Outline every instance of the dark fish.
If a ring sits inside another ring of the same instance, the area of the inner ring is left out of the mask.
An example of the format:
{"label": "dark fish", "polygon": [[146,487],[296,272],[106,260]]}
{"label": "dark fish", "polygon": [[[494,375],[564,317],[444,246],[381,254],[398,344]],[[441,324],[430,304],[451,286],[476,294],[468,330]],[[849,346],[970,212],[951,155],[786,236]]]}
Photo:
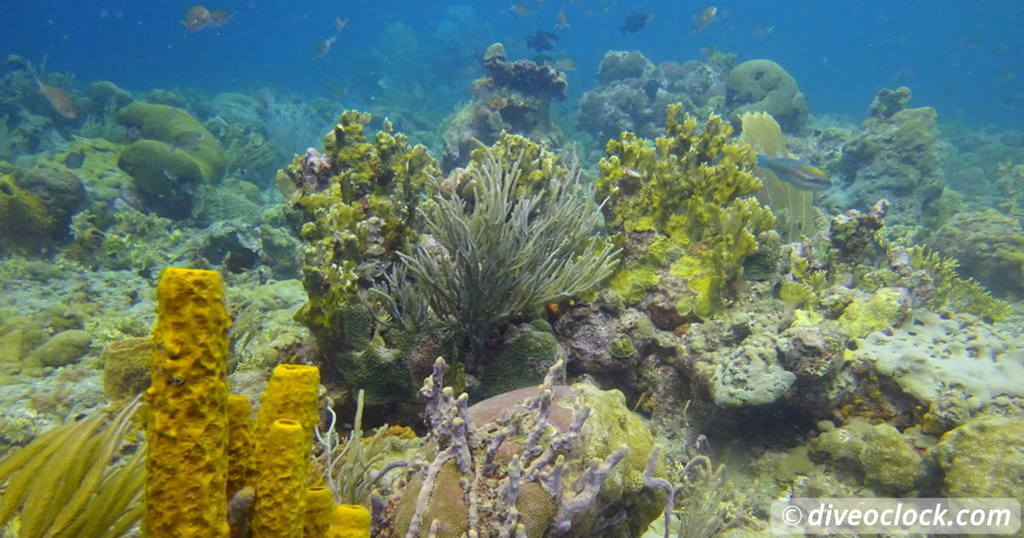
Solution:
{"label": "dark fish", "polygon": [[64,118],[75,119],[79,117],[79,111],[73,101],[64,90],[53,86],[46,85],[36,78],[40,93],[42,93],[56,112]]}
{"label": "dark fish", "polygon": [[757,155],[757,165],[772,172],[780,179],[802,190],[816,191],[826,189],[832,185],[826,173],[820,169],[806,162],[789,158],[777,158],[764,155]]}
{"label": "dark fish", "polygon": [[692,33],[698,33],[714,21],[718,11],[717,6],[710,6],[706,8],[698,15],[694,19],[695,23],[692,29]]}
{"label": "dark fish", "polygon": [[559,38],[557,35],[549,31],[541,30],[526,38],[527,47],[539,51],[551,50],[556,45]]}
{"label": "dark fish", "polygon": [[629,16],[625,21],[623,25],[620,29],[622,33],[636,33],[644,29],[653,19],[654,15],[650,13],[642,13],[638,12]]}

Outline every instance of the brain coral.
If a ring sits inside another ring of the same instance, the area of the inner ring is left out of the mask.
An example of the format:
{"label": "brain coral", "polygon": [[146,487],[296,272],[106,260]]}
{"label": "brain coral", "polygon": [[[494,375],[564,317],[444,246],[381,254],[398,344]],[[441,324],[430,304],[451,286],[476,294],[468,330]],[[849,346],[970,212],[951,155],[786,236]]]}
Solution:
{"label": "brain coral", "polygon": [[783,68],[770,60],[750,60],[737,66],[730,71],[726,83],[726,105],[732,118],[747,112],[767,112],[775,118],[786,132],[794,133],[800,131],[806,123],[808,114],[806,102],[803,93],[799,91],[796,80]]}

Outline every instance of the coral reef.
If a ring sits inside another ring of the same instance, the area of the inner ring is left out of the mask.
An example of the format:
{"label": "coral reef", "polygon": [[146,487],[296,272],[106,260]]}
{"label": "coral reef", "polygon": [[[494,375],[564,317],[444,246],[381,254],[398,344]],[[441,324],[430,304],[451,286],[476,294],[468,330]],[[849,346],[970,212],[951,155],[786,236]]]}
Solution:
{"label": "coral reef", "polygon": [[220,142],[200,123],[184,110],[165,105],[136,102],[118,110],[117,121],[127,128],[131,143],[122,150],[118,163],[119,167],[132,176],[135,190],[152,210],[163,216],[180,218],[188,215],[191,210],[193,192],[199,184],[216,182],[224,175],[224,157]]}
{"label": "coral reef", "polygon": [[952,497],[999,497],[1016,499],[1019,503],[1024,497],[1024,490],[1019,479],[1024,471],[1024,458],[1017,449],[1024,440],[1024,421],[1019,417],[981,416],[955,429],[943,436],[941,441],[930,453],[944,472],[944,493]]}
{"label": "coral reef", "polygon": [[551,100],[561,100],[566,97],[567,83],[564,74],[548,64],[539,64],[530,60],[507,61],[502,43],[493,43],[482,58],[486,76],[471,83],[473,99],[447,120],[443,136],[442,167],[447,170],[468,164],[476,140],[486,145],[496,143],[503,132],[518,134],[552,148],[562,146],[562,132],[552,120],[549,109]]}
{"label": "coral reef", "polygon": [[607,51],[598,69],[598,86],[584,93],[579,103],[579,126],[601,144],[625,131],[631,131],[642,137],[653,139],[659,135],[663,126],[665,107],[672,103],[684,103],[686,109],[703,118],[714,112],[720,112],[717,102],[724,96],[724,75],[707,63],[691,60],[684,63],[666,62],[657,67],[639,51]]}
{"label": "coral reef", "polygon": [[[772,171],[759,166],[755,172],[762,180],[765,186],[755,194],[761,202],[771,208],[777,219],[777,228],[786,242],[799,240],[801,236],[811,236],[815,231],[817,214],[813,206],[813,195],[811,191],[801,190],[781,179]],[[770,114],[763,112],[746,112],[738,116],[741,126],[741,139],[754,147],[758,154],[781,158],[791,158],[794,156],[786,150],[786,140],[779,125]]]}
{"label": "coral reef", "polygon": [[856,351],[847,354],[854,367],[868,363],[881,376],[892,381],[923,410],[922,420],[927,430],[934,432],[946,431],[999,399],[1024,397],[1024,391],[1017,382],[1024,373],[1024,342],[1018,339],[1008,340],[990,326],[962,314],[946,320],[933,313],[917,312],[911,323],[886,333],[877,332],[861,340]]}
{"label": "coral reef", "polygon": [[746,112],[765,112],[773,116],[779,123],[784,131],[791,133],[799,133],[806,125],[808,114],[806,101],[795,80],[785,69],[770,60],[759,59],[744,62],[733,68],[728,74],[725,85],[725,105],[729,112],[729,117],[737,117]]}
{"label": "coral reef", "polygon": [[597,184],[597,196],[609,198],[605,207],[615,228],[628,235],[654,232],[656,237],[643,254],[643,244],[627,248],[627,270],[643,265],[668,266],[670,275],[685,279],[687,291],[676,296],[675,310],[679,316],[710,317],[723,309],[728,285],[742,275],[744,259],[757,251],[757,235],[775,226],[772,212],[747,196],[763,186],[751,172],[755,156],[749,146],[729,141],[732,128],[719,117],[713,115],[699,132],[696,118],[683,114],[681,104],[667,107],[665,134],[650,143],[629,132],[609,141],[606,150],[608,156],[599,163],[601,176]]}
{"label": "coral reef", "polygon": [[7,251],[25,254],[37,252],[47,244],[50,235],[54,232],[56,226],[54,218],[49,214],[43,201],[17,184],[12,175],[0,172],[0,247]]}
{"label": "coral reef", "polygon": [[455,397],[452,389],[440,385],[447,366],[438,358],[432,375],[423,384],[431,433],[424,459],[411,463],[409,483],[381,505],[385,511],[375,520],[375,536],[458,536],[467,532],[485,536],[511,535],[546,536],[554,533],[567,536],[591,536],[600,529],[602,536],[636,536],[659,513],[660,496],[644,485],[643,472],[654,444],[645,426],[624,407],[621,394],[579,385],[571,387],[553,385],[562,364],[553,365],[541,386],[504,394],[468,408],[466,395]]}
{"label": "coral reef", "polygon": [[432,238],[402,260],[412,281],[395,282],[397,287],[410,286],[411,290],[398,289],[377,294],[387,299],[391,316],[407,328],[418,323],[401,310],[395,296],[411,293],[431,308],[432,318],[416,330],[427,331],[434,325],[452,334],[458,350],[468,350],[465,360],[472,373],[478,373],[479,350],[513,317],[535,315],[546,305],[591,292],[611,273],[618,252],[606,241],[593,235],[601,213],[582,187],[578,166],[568,170],[556,165],[545,171],[555,157],[520,136],[505,134],[491,148],[480,148],[469,167],[457,175],[467,180],[467,185],[446,196],[440,189],[423,208],[424,229]]}
{"label": "coral reef", "polygon": [[[843,155],[837,166],[841,182],[845,184],[850,206],[862,209],[869,207],[881,199],[887,199],[893,204],[892,221],[897,224],[918,222],[929,204],[938,198],[942,192],[943,179],[939,165],[937,115],[933,107],[902,108],[909,100],[909,92],[882,89],[871,106],[871,114],[853,134],[852,138],[843,147]],[[896,99],[890,95],[902,95]]]}
{"label": "coral reef", "polygon": [[[847,470],[854,471],[861,475],[866,483],[883,495],[904,495],[916,493],[934,479],[934,470],[930,468],[922,454],[924,448],[914,444],[923,440],[920,434],[911,428],[901,432],[889,424],[873,424],[855,417],[839,428],[824,420],[822,434],[810,441],[810,454],[818,459]],[[934,440],[924,440],[922,444],[934,444]]]}
{"label": "coral reef", "polygon": [[1018,218],[1004,215],[994,210],[990,209],[983,212],[968,212],[955,215],[936,231],[928,241],[931,247],[959,261],[958,272],[962,275],[975,279],[996,293],[1004,295],[1011,294],[1019,296],[1024,290],[1024,228]]}

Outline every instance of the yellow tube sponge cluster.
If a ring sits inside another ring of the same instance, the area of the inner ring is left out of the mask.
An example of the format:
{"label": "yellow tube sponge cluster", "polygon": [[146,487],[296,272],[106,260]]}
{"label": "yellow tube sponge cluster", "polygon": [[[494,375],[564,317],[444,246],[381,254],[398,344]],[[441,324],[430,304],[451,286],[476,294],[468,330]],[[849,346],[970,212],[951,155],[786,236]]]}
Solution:
{"label": "yellow tube sponge cluster", "polygon": [[147,392],[151,415],[147,425],[147,467],[145,532],[150,536],[168,537],[185,536],[228,537],[226,489],[228,469],[226,454],[228,439],[226,364],[230,319],[223,303],[223,286],[220,275],[214,271],[168,268],[162,274],[157,288],[158,317],[154,332],[154,367],[151,385]]}
{"label": "yellow tube sponge cluster", "polygon": [[332,521],[327,534],[327,538],[369,538],[369,534],[371,520],[370,513],[366,507],[359,505],[339,505],[335,508]]}
{"label": "yellow tube sponge cluster", "polygon": [[273,422],[264,439],[264,457],[259,463],[255,480],[255,502],[251,525],[253,538],[299,538],[303,537],[304,511],[309,448],[310,440],[306,438],[302,425],[297,420],[281,419]]}
{"label": "yellow tube sponge cluster", "polygon": [[[319,412],[318,395],[320,380],[318,367],[313,366],[290,364],[282,364],[275,367],[262,397],[256,423],[256,433],[257,445],[263,440],[271,425],[278,419],[290,419],[300,423],[307,437],[312,438],[314,427],[318,424]],[[256,452],[259,454],[259,445]]]}
{"label": "yellow tube sponge cluster", "polygon": [[[308,470],[314,429],[318,421],[319,370],[313,366],[283,364],[275,367],[261,400],[255,428],[255,459],[256,463],[255,502],[252,520],[253,536],[302,536]],[[293,446],[278,446],[284,425],[295,432],[297,443]]]}
{"label": "yellow tube sponge cluster", "polygon": [[227,498],[230,502],[236,493],[250,483],[253,473],[253,424],[251,403],[245,395],[231,394],[228,398],[227,410],[229,432],[227,450],[228,469],[227,488]]}

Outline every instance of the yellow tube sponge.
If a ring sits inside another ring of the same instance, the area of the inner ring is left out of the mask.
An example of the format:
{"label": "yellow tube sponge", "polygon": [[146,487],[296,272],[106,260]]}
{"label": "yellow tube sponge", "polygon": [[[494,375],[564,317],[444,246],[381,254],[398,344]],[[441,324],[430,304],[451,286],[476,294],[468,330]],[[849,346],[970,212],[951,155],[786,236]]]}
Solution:
{"label": "yellow tube sponge", "polygon": [[371,518],[367,508],[360,505],[338,505],[334,511],[333,518],[329,530],[327,534],[327,538],[369,538]]}
{"label": "yellow tube sponge", "polygon": [[317,486],[306,489],[306,499],[303,532],[303,538],[325,538],[331,523],[335,507],[334,495],[328,487]]}
{"label": "yellow tube sponge", "polygon": [[272,423],[264,439],[264,458],[258,462],[255,484],[255,499],[251,526],[253,538],[302,538],[303,532],[308,454],[311,441],[305,435],[304,428],[297,420],[281,419]]}
{"label": "yellow tube sponge", "polygon": [[227,487],[227,499],[230,501],[238,491],[251,483],[253,468],[253,425],[251,404],[248,398],[242,395],[232,394],[228,398],[227,408],[229,429],[227,451],[228,470]]}
{"label": "yellow tube sponge", "polygon": [[[263,440],[272,423],[280,419],[290,419],[300,423],[307,437],[312,439],[313,429],[317,425],[319,416],[318,393],[320,380],[319,371],[315,366],[288,364],[282,364],[275,367],[262,397],[256,423],[256,439],[257,445]],[[261,454],[257,446],[257,456]]]}
{"label": "yellow tube sponge", "polygon": [[168,268],[162,273],[157,289],[158,317],[154,332],[153,378],[147,393],[151,414],[147,427],[147,466],[145,532],[150,536],[169,537],[186,536],[227,537],[229,530],[226,520],[227,460],[225,456],[228,443],[226,361],[230,320],[223,303],[223,287],[220,275],[214,271]]}

